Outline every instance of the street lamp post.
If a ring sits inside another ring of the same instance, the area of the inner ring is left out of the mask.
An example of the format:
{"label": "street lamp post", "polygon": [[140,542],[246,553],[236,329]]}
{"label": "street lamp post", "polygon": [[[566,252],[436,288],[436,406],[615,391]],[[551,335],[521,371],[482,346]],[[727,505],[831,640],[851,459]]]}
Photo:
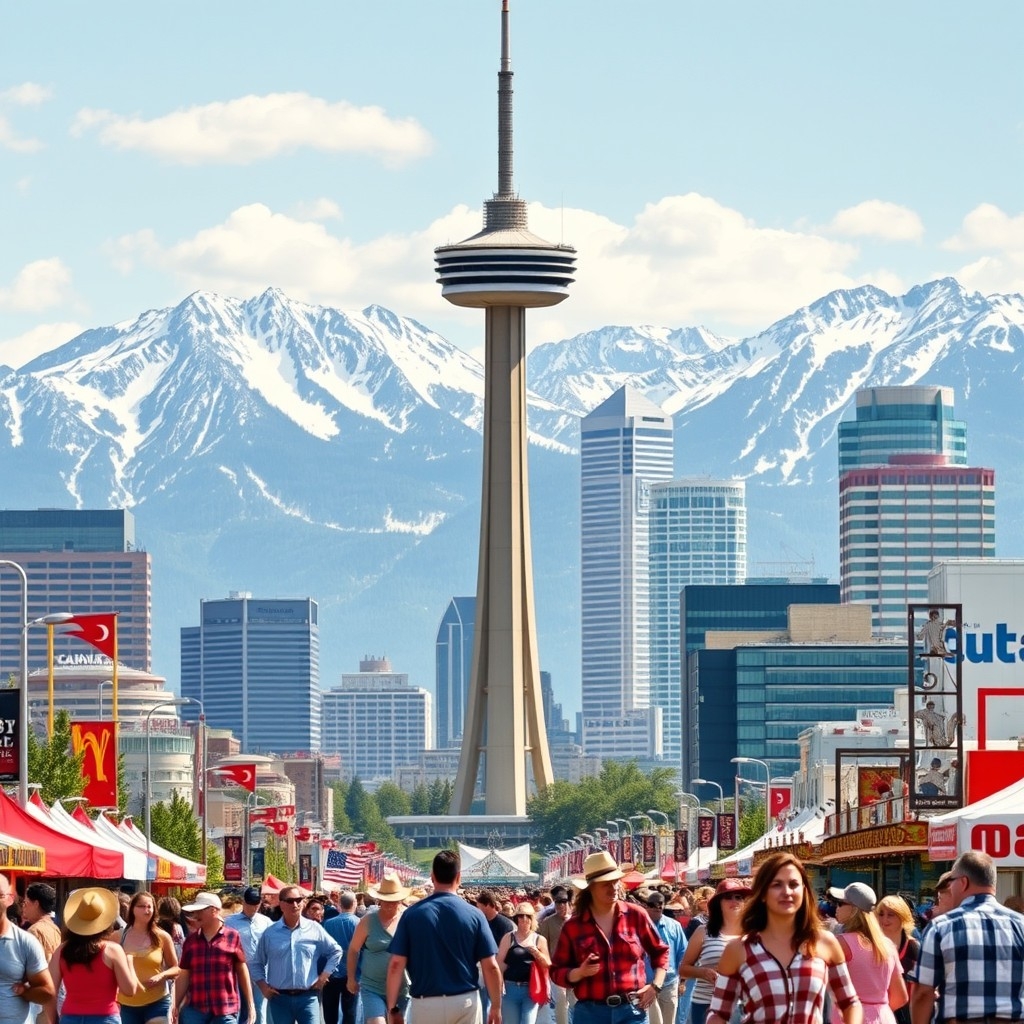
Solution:
{"label": "street lamp post", "polygon": [[[764,768],[766,779],[766,791],[765,795],[766,809],[766,820],[767,818],[768,784],[770,777],[770,767],[765,761],[755,758],[743,756],[732,757],[730,762],[737,765],[756,764]],[[734,777],[734,814],[736,837],[736,842],[739,846],[740,812],[740,782],[745,781],[737,773]]]}
{"label": "street lamp post", "polygon": [[97,716],[99,720],[103,720],[103,691],[104,687],[112,687],[113,683],[114,682],[110,679],[100,681],[97,685],[97,701],[98,707]]}
{"label": "street lamp post", "polygon": [[[145,723],[146,772],[145,799],[145,827],[147,862],[147,871],[151,855],[151,811],[152,795],[151,772],[151,720],[154,712],[163,707],[179,707],[191,704],[199,704],[202,719],[202,703],[196,699],[187,697],[181,697],[160,702],[156,704],[147,712]],[[205,862],[206,802],[205,779],[203,779],[202,848],[204,864]]]}
{"label": "street lamp post", "polygon": [[719,805],[718,809],[720,813],[724,812],[724,793],[723,788],[720,783],[712,780],[708,780],[701,778],[692,778],[690,784],[697,785],[712,786],[718,789],[718,793]]}

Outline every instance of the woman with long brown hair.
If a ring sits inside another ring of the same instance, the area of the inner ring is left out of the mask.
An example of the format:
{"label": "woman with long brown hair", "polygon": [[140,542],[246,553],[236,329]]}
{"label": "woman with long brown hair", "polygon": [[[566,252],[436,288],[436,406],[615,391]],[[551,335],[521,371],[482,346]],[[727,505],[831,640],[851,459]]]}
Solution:
{"label": "woman with long brown hair", "polygon": [[777,852],[766,859],[756,873],[742,918],[743,937],[730,943],[721,956],[707,1024],[726,1024],[738,999],[743,1004],[742,1024],[822,1024],[826,989],[829,990],[845,1024],[862,1024],[862,1007],[853,987],[839,940],[821,926],[806,873],[801,861],[787,852]]}
{"label": "woman with long brown hair", "polygon": [[157,927],[154,897],[149,892],[138,892],[131,898],[127,911],[128,924],[121,935],[121,945],[133,965],[142,990],[134,995],[118,994],[122,1024],[165,1024],[170,1018],[171,999],[168,983],[179,974],[178,960],[170,934]]}

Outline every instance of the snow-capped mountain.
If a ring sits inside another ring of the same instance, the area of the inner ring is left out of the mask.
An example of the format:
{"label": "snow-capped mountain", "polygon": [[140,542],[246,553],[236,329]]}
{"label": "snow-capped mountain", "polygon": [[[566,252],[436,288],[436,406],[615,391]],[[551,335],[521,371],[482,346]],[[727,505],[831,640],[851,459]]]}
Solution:
{"label": "snow-capped mountain", "polygon": [[[321,605],[321,679],[329,686],[365,652],[385,653],[418,684],[432,687],[434,632],[449,597],[474,591],[479,507],[483,369],[472,357],[420,324],[375,306],[356,313],[303,304],[272,290],[245,302],[197,292],[172,309],[148,311],[132,321],[88,331],[16,371],[0,367],[0,455],[7,507],[132,507],[140,540],[154,556],[155,669],[178,680],[177,629],[195,623],[199,601],[242,588],[266,596],[314,596]],[[747,339],[723,339],[702,328],[608,327],[538,348],[530,355],[531,491],[541,657],[570,708],[578,702],[578,419],[623,385],[634,386],[675,416],[678,475],[744,476],[748,482],[751,572],[813,558],[819,575],[837,570],[836,425],[861,385],[924,382],[953,386],[958,417],[967,420],[970,460],[997,470],[997,540],[1000,556],[1016,555],[1024,491],[1018,431],[1024,327],[1024,298],[1018,295],[980,296],[947,278],[894,297],[872,286],[832,293]]]}

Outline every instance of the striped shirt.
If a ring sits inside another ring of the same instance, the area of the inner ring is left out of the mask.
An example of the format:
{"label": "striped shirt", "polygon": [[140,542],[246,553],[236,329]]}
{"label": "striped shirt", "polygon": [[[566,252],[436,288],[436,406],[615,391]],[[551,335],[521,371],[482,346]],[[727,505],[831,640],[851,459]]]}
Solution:
{"label": "striped shirt", "polygon": [[[716,936],[711,935],[705,930],[700,954],[694,966],[704,968],[711,968],[716,970],[726,945],[738,936],[726,936],[720,933]],[[696,982],[691,1001],[704,1005],[710,1004],[714,985],[700,977]]]}
{"label": "striped shirt", "polygon": [[916,982],[939,990],[937,1019],[994,1017],[1024,1021],[1024,916],[1000,905],[991,893],[969,896],[956,908],[934,920],[926,929],[922,937],[918,962],[911,978]]}
{"label": "striped shirt", "polygon": [[745,957],[736,975],[718,975],[709,1011],[724,1020],[729,1020],[737,1000],[741,1000],[743,1005],[742,1024],[822,1024],[826,986],[830,991],[835,1005],[842,1011],[860,1002],[853,987],[846,964],[829,965],[822,957],[796,952],[788,966],[784,966],[762,945],[757,934],[743,938]]}

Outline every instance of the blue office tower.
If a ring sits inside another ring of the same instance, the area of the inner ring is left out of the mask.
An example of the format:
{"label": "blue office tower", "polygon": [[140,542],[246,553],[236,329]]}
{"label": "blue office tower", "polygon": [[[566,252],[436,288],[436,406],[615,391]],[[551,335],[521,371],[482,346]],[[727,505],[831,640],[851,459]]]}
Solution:
{"label": "blue office tower", "polygon": [[472,663],[476,598],[472,597],[453,597],[446,609],[438,629],[435,652],[436,741],[438,750],[457,745],[461,741],[469,692]]}

